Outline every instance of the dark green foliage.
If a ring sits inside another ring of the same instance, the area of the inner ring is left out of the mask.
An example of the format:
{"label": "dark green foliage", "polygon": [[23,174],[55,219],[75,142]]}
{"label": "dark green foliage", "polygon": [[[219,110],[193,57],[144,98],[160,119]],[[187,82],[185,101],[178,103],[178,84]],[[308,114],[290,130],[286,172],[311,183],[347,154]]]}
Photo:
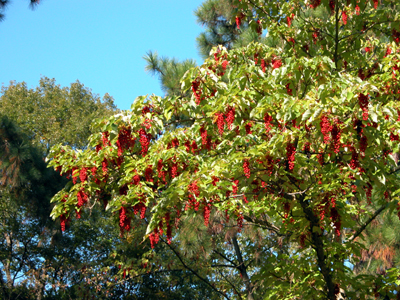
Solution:
{"label": "dark green foliage", "polygon": [[233,48],[234,43],[243,31],[248,27],[244,23],[241,29],[237,29],[237,25],[231,20],[234,20],[238,10],[234,8],[231,0],[206,0],[194,13],[197,18],[198,23],[206,28],[205,32],[202,33],[196,38],[200,54],[205,58],[208,57],[211,49],[219,45],[222,45],[228,49]]}
{"label": "dark green foliage", "polygon": [[192,59],[188,59],[181,62],[174,58],[160,57],[157,52],[150,51],[143,57],[147,64],[145,70],[152,75],[157,75],[159,78],[162,90],[168,95],[173,96],[171,95],[183,96],[181,90],[180,78],[182,78],[186,71],[196,66],[196,62]]}

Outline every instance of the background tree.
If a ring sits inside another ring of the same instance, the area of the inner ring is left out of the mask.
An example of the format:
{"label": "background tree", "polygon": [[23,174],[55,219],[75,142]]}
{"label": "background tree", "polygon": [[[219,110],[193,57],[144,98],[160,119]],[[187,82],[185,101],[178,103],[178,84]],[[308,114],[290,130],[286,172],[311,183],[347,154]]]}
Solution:
{"label": "background tree", "polygon": [[[1,235],[6,238],[2,241],[0,252],[2,269],[1,282],[6,299],[16,299],[21,292],[27,292],[37,299],[50,296],[60,290],[61,279],[77,289],[81,278],[80,271],[83,265],[82,256],[84,250],[92,255],[87,261],[100,264],[108,258],[107,252],[111,252],[112,243],[103,239],[106,226],[103,219],[93,219],[90,228],[103,228],[96,231],[81,230],[82,224],[74,224],[74,233],[67,237],[61,235],[59,225],[53,223],[49,217],[52,207],[49,200],[67,181],[65,177],[60,176],[59,172],[48,169],[44,160],[50,146],[61,141],[77,149],[86,147],[86,139],[91,133],[89,125],[93,118],[108,116],[116,112],[113,100],[108,94],[102,100],[79,82],[72,84],[70,88],[62,88],[47,78],[42,78],[37,90],[27,89],[26,84],[14,84],[2,88],[1,105],[1,115],[0,148],[1,153],[0,168],[1,172],[0,193],[2,211],[1,218]],[[77,241],[86,239],[86,249],[76,248]],[[114,234],[114,239],[118,238],[118,234]]]}
{"label": "background tree", "polygon": [[44,77],[40,79],[38,87],[30,90],[24,82],[20,83],[11,82],[10,86],[2,87],[0,102],[0,112],[11,120],[17,123],[19,127],[29,135],[34,145],[43,148],[45,155],[51,147],[58,143],[64,143],[77,148],[82,148],[86,146],[86,141],[91,132],[90,127],[92,120],[118,112],[111,96],[106,94],[101,98],[78,81],[70,85],[70,87],[62,87],[56,84],[55,79],[51,79]]}

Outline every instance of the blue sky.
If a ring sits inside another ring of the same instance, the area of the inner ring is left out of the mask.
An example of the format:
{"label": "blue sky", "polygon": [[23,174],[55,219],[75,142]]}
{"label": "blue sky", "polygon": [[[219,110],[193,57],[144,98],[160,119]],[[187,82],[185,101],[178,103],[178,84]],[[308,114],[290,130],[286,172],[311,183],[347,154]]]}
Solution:
{"label": "blue sky", "polygon": [[159,81],[144,71],[145,63],[142,58],[148,50],[158,51],[161,56],[175,57],[181,60],[192,58],[199,64],[203,61],[198,54],[195,39],[204,28],[197,24],[193,12],[204,0],[151,0],[145,1],[123,0],[114,1],[98,0],[43,0],[35,10],[28,9],[28,0],[13,0],[5,12],[6,18],[0,25],[0,84],[7,86],[11,80],[27,83],[28,87],[33,88],[37,86],[40,78],[44,76],[55,79],[62,87],[78,80],[101,96],[108,93],[114,97],[116,105],[122,109],[128,109],[136,96],[154,93],[162,96]]}

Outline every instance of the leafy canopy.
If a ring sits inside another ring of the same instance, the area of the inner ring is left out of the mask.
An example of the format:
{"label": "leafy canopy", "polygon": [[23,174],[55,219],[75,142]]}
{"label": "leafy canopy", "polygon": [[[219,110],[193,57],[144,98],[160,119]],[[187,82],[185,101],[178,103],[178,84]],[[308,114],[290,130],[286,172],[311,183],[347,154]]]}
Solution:
{"label": "leafy canopy", "polygon": [[[398,20],[399,4],[392,0],[358,1],[324,0],[279,2],[255,0],[237,0],[232,2],[237,12],[234,22],[244,21],[259,35],[266,28],[270,37],[281,40],[277,48],[258,43],[229,51],[222,47],[214,48],[204,64],[187,72],[180,83],[183,92],[191,92],[191,98],[171,95],[164,98],[140,96],[136,99],[130,110],[93,124],[96,131],[89,139],[89,148],[81,152],[59,145],[52,148],[49,157],[51,165],[72,176],[72,181],[52,199],[56,204],[52,213],[53,218],[60,218],[62,226],[76,213],[100,199],[106,203],[106,210],[115,212],[122,235],[129,236],[132,224],[148,227],[143,237],[154,247],[161,238],[173,244],[182,216],[202,214],[208,227],[210,212],[220,212],[226,216],[224,221],[235,219],[239,233],[243,226],[263,225],[271,238],[291,247],[282,254],[277,247],[262,266],[250,270],[245,281],[248,298],[311,299],[336,299],[340,292],[350,299],[372,299],[379,296],[393,298],[398,293],[399,277],[398,269],[392,267],[381,274],[357,275],[350,266],[357,264],[363,247],[359,240],[370,223],[383,212],[396,213],[400,210],[397,161],[391,153],[399,152],[400,107],[398,93],[400,25]],[[227,298],[233,291],[222,294]],[[180,126],[173,126],[181,118]]]}

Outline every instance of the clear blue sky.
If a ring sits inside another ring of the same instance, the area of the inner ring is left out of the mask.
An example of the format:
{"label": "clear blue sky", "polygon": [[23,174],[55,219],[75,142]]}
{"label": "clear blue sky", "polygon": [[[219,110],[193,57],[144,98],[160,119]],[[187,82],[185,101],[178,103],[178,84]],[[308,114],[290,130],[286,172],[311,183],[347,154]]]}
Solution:
{"label": "clear blue sky", "polygon": [[157,51],[162,56],[175,57],[181,60],[189,58],[195,59],[199,65],[202,61],[197,51],[195,39],[204,28],[197,24],[193,12],[203,1],[199,0],[152,0],[144,1],[122,0],[113,1],[99,0],[43,0],[34,11],[28,8],[29,0],[13,0],[5,13],[5,20],[0,23],[0,83],[6,87],[12,79],[18,82],[25,81],[30,88],[36,87],[41,76],[55,78],[58,84],[65,86],[78,80],[95,93],[102,96],[106,93],[112,95],[118,108],[128,109],[136,96],[154,93],[162,96],[159,81],[144,71],[145,63],[142,57],[149,50]]}

